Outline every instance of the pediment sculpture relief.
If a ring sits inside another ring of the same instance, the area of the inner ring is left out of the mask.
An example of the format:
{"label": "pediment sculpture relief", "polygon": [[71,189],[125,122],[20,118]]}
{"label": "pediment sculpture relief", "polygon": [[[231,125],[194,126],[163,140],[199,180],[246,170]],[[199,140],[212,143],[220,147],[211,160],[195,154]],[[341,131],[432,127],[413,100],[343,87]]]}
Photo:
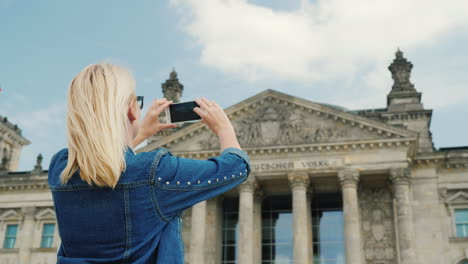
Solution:
{"label": "pediment sculpture relief", "polygon": [[[303,108],[282,104],[268,103],[244,110],[240,116],[232,120],[236,133],[241,145],[246,147],[259,146],[287,145],[300,144],[309,144],[339,141],[362,139],[372,139],[377,138],[376,134],[340,122],[329,116],[326,117],[317,112],[312,113]],[[202,149],[214,149],[219,147],[216,137],[211,134],[199,139],[198,143]]]}

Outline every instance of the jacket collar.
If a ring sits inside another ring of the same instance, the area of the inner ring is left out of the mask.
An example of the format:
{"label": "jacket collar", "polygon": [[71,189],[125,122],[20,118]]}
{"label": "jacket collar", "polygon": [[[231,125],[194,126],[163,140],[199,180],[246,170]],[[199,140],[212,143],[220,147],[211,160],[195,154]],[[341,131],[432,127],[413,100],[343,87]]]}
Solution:
{"label": "jacket collar", "polygon": [[129,146],[127,144],[127,148],[126,152],[132,154],[132,155],[136,155],[135,151]]}

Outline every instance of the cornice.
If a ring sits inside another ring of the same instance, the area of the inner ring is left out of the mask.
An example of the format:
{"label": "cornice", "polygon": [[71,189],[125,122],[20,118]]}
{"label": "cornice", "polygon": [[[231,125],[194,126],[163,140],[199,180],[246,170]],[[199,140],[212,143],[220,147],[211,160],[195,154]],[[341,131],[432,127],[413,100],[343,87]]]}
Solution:
{"label": "cornice", "polygon": [[[312,144],[293,145],[283,146],[259,147],[242,148],[248,155],[264,155],[286,153],[309,153],[313,151],[322,153],[342,151],[372,150],[375,149],[402,148],[409,148],[414,149],[414,145],[416,140],[415,138],[401,138],[397,139],[387,139],[363,141],[339,142]],[[178,151],[171,152],[175,155],[185,158],[206,158],[219,155],[219,150],[199,150],[201,151],[177,152]]]}
{"label": "cornice", "polygon": [[49,189],[49,187],[47,183],[31,183],[29,184],[0,184],[0,191],[8,191],[27,190],[32,190]]}
{"label": "cornice", "polygon": [[7,137],[20,144],[24,146],[25,145],[29,145],[31,142],[25,138],[20,134],[18,134],[18,132],[13,130],[13,129],[4,125],[0,125],[0,133],[1,135],[2,133],[3,137]]}
{"label": "cornice", "polygon": [[445,168],[463,169],[461,168],[465,169],[468,168],[468,160],[464,160],[466,161],[452,162],[446,162],[445,164]]}
{"label": "cornice", "polygon": [[468,168],[468,157],[448,157],[446,152],[435,152],[433,153],[427,153],[420,155],[416,156],[413,160],[413,164],[420,166],[431,165],[435,165],[440,168],[463,169]]}
{"label": "cornice", "polygon": [[432,110],[422,110],[418,111],[398,112],[383,112],[381,113],[381,117],[384,121],[399,120],[412,120],[427,119],[427,118],[432,116]]}
{"label": "cornice", "polygon": [[49,171],[43,171],[44,174],[38,175],[31,172],[21,172],[21,174],[17,172],[9,172],[8,174],[0,176],[0,191],[7,191],[28,190],[32,190],[49,189],[47,173]]}

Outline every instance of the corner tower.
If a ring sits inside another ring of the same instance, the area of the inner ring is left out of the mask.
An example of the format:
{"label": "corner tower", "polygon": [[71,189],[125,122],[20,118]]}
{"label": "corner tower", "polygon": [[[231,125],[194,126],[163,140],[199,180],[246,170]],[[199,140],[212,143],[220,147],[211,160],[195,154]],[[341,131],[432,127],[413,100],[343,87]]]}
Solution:
{"label": "corner tower", "polygon": [[382,114],[382,116],[388,124],[405,128],[419,133],[419,145],[418,152],[433,152],[434,150],[431,133],[429,129],[432,116],[432,110],[425,109],[421,101],[422,94],[416,90],[410,80],[411,72],[413,64],[403,56],[403,52],[398,49],[395,55],[396,57],[388,68],[391,72],[394,83],[390,92],[387,97],[387,107],[386,112]]}
{"label": "corner tower", "polygon": [[15,171],[18,169],[20,156],[23,146],[29,145],[31,142],[22,136],[22,131],[17,125],[13,124],[5,117],[0,116],[0,174],[5,173],[9,171]]}
{"label": "corner tower", "polygon": [[171,100],[175,103],[180,102],[180,98],[182,97],[183,87],[184,87],[179,81],[177,77],[177,73],[176,72],[174,68],[170,74],[170,78],[163,83],[162,85],[162,89],[163,95],[167,100]]}

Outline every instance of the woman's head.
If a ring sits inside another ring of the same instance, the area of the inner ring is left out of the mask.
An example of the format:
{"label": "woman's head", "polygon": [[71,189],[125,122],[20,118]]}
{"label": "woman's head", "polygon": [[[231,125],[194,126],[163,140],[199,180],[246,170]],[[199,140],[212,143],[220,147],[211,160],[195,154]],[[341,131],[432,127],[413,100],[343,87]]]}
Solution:
{"label": "woman's head", "polygon": [[68,147],[69,154],[67,166],[61,175],[62,183],[66,183],[79,168],[80,177],[91,185],[115,187],[122,171],[126,168],[124,154],[129,141],[138,131],[140,112],[136,101],[135,86],[135,81],[129,71],[118,66],[102,63],[90,65],[83,69],[71,82],[68,95],[67,127]]}

